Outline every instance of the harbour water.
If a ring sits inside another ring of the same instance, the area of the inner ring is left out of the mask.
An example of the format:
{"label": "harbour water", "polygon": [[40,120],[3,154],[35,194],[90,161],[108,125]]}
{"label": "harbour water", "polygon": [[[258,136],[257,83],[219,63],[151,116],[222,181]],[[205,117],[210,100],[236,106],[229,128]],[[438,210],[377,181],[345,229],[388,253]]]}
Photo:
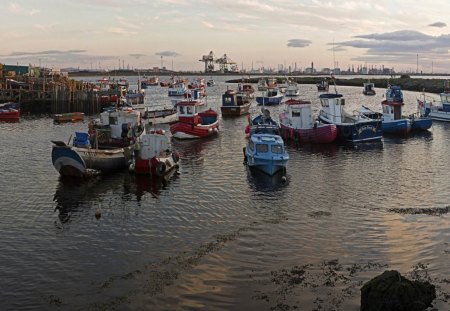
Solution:
{"label": "harbour water", "polygon": [[[82,183],[62,181],[51,163],[51,140],[68,140],[75,130],[86,130],[88,122],[56,125],[50,116],[25,116],[17,123],[0,123],[1,166],[0,193],[0,226],[2,233],[0,259],[0,299],[3,310],[179,310],[194,309],[217,310],[287,310],[295,307],[299,310],[359,310],[361,285],[385,270],[396,269],[409,278],[428,280],[438,288],[434,306],[439,310],[450,310],[450,190],[447,185],[450,175],[447,165],[450,151],[450,124],[434,122],[432,130],[405,138],[385,137],[381,143],[350,146],[341,144],[288,146],[287,182],[250,171],[243,165],[244,129],[248,117],[220,119],[220,135],[203,140],[172,142],[181,157],[180,173],[166,184],[143,177],[137,178],[125,171]],[[337,87],[346,98],[346,111],[357,110],[361,103],[380,112],[383,90],[378,88],[376,97],[364,97],[361,88]],[[208,89],[207,106],[220,110],[221,94],[227,89],[226,77],[216,77],[217,85]],[[315,85],[300,85],[301,99],[310,99],[318,112],[319,107],[318,94]],[[157,103],[170,102],[165,89],[158,86],[150,89]],[[417,93],[405,92],[405,114],[414,112]],[[269,108],[276,117],[282,106]]]}

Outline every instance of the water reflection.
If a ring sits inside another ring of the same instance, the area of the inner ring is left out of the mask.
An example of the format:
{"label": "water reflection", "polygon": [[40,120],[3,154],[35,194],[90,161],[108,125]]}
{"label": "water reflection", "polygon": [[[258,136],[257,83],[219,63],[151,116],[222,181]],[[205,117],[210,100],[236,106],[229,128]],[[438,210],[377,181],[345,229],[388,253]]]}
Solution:
{"label": "water reflection", "polygon": [[121,200],[128,201],[134,200],[134,196],[139,203],[148,192],[152,198],[158,198],[164,188],[165,189],[170,181],[178,178],[178,173],[174,171],[173,173],[161,178],[157,177],[151,177],[148,175],[135,175],[125,171],[114,175],[98,176],[85,181],[71,178],[64,178],[60,177],[53,199],[56,203],[55,212],[58,211],[58,217],[61,223],[66,223],[73,220],[73,216],[79,216],[90,210],[94,202],[101,201],[103,196],[120,196]]}
{"label": "water reflection", "polygon": [[250,168],[246,165],[247,174],[247,178],[251,188],[256,191],[261,192],[275,192],[280,190],[287,185],[289,181],[288,175],[285,181],[284,179],[285,175],[281,170],[274,175],[270,176],[259,170],[255,168]]}

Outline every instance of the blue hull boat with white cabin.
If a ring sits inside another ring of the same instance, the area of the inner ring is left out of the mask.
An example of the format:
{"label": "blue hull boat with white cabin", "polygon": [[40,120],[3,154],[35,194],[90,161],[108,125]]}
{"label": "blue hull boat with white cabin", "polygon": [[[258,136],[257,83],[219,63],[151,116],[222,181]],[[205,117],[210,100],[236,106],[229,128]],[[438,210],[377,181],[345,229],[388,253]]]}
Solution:
{"label": "blue hull boat with white cabin", "polygon": [[446,80],[444,84],[444,91],[440,95],[440,103],[435,104],[435,103],[429,100],[426,100],[425,95],[423,100],[417,99],[418,109],[421,117],[428,117],[433,120],[450,122],[450,81]]}
{"label": "blue hull boat with white cabin", "polygon": [[250,137],[245,150],[245,161],[250,168],[255,168],[271,176],[281,171],[285,172],[287,163],[289,159],[289,156],[285,149],[283,140],[279,135],[265,134],[252,134]]}
{"label": "blue hull boat with white cabin", "polygon": [[256,97],[256,101],[258,105],[278,105],[282,102],[283,96],[279,91],[278,87],[268,87],[266,96],[258,96]]}
{"label": "blue hull boat with white cabin", "polygon": [[375,120],[367,117],[361,114],[355,115],[350,115],[344,110],[345,100],[342,94],[325,93],[320,95],[321,108],[318,117],[323,123],[334,124],[336,125],[338,132],[338,139],[344,141],[356,143],[361,142],[366,142],[381,141],[382,137],[382,128],[381,119]]}

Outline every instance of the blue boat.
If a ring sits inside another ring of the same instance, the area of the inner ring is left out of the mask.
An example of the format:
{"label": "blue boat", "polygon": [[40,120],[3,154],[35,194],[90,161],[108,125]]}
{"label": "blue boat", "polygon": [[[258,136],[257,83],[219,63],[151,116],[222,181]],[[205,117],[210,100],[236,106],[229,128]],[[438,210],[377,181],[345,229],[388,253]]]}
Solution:
{"label": "blue boat", "polygon": [[418,109],[421,117],[428,117],[434,120],[441,121],[445,121],[450,122],[450,81],[446,80],[444,83],[444,90],[440,94],[440,103],[435,103],[431,101],[426,99],[424,93],[424,99],[422,100],[417,99]]}
{"label": "blue boat", "polygon": [[382,128],[381,119],[372,119],[362,114],[354,115],[350,115],[344,110],[345,100],[342,94],[335,93],[327,93],[319,95],[321,106],[318,118],[324,123],[336,125],[338,132],[337,136],[340,140],[354,143],[380,141],[382,138]]}
{"label": "blue boat", "polygon": [[387,88],[385,95],[386,95],[386,99],[382,101],[382,119],[383,133],[390,134],[407,135],[411,130],[411,122],[410,118],[403,116],[402,109],[404,105],[403,98],[403,94],[400,87],[392,85]]}
{"label": "blue boat", "polygon": [[287,163],[289,156],[285,149],[283,140],[279,135],[265,134],[252,134],[250,137],[245,150],[245,161],[250,168],[255,168],[271,176],[281,171],[285,172]]}
{"label": "blue boat", "polygon": [[278,87],[268,87],[266,96],[257,96],[256,98],[256,102],[260,105],[278,105],[282,102],[283,96],[279,91]]}
{"label": "blue boat", "polygon": [[432,125],[432,118],[428,117],[422,117],[416,118],[413,114],[411,117],[410,115],[411,123],[411,129],[414,131],[424,131],[430,129]]}

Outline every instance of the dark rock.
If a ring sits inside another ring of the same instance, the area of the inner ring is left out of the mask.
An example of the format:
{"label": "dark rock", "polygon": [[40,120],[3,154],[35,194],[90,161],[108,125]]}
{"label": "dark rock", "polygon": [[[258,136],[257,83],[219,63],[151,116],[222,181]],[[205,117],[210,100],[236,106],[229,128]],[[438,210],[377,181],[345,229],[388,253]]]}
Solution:
{"label": "dark rock", "polygon": [[426,309],[436,297],[436,293],[435,286],[427,282],[411,281],[402,276],[397,270],[387,271],[364,284],[361,290],[361,311],[421,311]]}

